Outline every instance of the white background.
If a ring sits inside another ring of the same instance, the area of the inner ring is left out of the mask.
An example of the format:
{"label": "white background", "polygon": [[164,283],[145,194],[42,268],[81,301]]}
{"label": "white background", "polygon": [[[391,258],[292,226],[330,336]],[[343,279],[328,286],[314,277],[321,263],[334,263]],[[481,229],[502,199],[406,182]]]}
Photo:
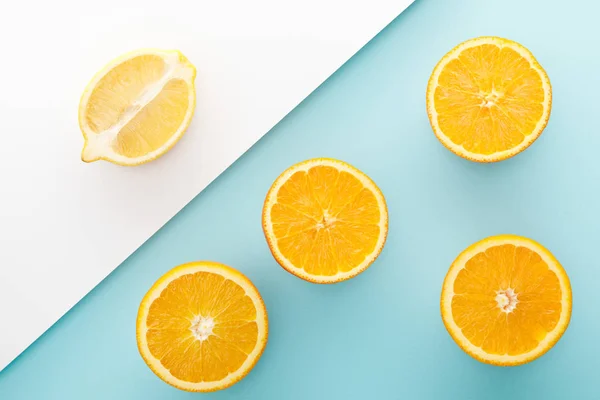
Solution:
{"label": "white background", "polygon": [[[412,0],[252,0],[125,0],[81,1],[59,0],[51,2],[14,2],[0,14],[0,35],[3,39],[0,69],[0,115],[2,123],[0,154],[0,356],[0,371],[30,344],[302,100],[412,2]],[[197,109],[189,131],[170,153],[149,165],[131,168],[119,167],[103,162],[86,165],[79,160],[83,141],[77,122],[78,99],[93,74],[116,56],[143,46],[181,50],[197,68]]]}

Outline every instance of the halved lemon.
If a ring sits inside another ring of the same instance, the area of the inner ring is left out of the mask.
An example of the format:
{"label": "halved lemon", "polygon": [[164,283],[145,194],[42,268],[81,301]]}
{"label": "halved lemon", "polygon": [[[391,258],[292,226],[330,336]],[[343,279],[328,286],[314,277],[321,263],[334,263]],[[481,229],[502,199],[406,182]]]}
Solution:
{"label": "halved lemon", "polygon": [[318,158],[296,164],[281,174],[274,183],[268,193],[264,205],[262,217],[264,233],[273,256],[284,269],[301,278],[314,283],[334,283],[354,277],[371,265],[381,252],[387,236],[388,226],[388,213],[384,196],[374,182],[363,173],[345,162],[323,158]]}
{"label": "halved lemon", "polygon": [[434,69],[427,87],[427,109],[430,122],[435,134],[445,147],[461,157],[478,162],[492,162],[506,159],[523,151],[538,138],[548,123],[551,109],[552,91],[548,76],[529,50],[514,41],[495,37],[481,37],[461,43],[444,56]]}
{"label": "halved lemon", "polygon": [[487,238],[474,244],[461,253],[451,266],[444,282],[441,297],[441,312],[444,324],[452,337],[463,350],[478,360],[490,364],[507,366],[524,364],[541,356],[555,344],[565,331],[570,320],[572,305],[572,297],[569,279],[564,269],[552,254],[538,243],[526,238],[512,235],[502,235]]}
{"label": "halved lemon", "polygon": [[82,156],[82,161],[89,162],[103,160],[126,166],[138,165],[155,159],[166,153],[184,134],[190,123],[195,107],[195,91],[194,82],[196,74],[195,68],[181,52],[150,49],[132,52],[115,59],[96,75],[88,85],[81,98],[79,109],[79,124],[85,140]]}
{"label": "halved lemon", "polygon": [[254,366],[262,354],[267,342],[268,328],[267,313],[261,296],[250,280],[236,270],[218,263],[202,261],[182,265],[171,270],[155,283],[142,300],[137,317],[137,344],[141,355],[152,371],[168,384],[187,391],[208,392],[227,388],[245,377]]}

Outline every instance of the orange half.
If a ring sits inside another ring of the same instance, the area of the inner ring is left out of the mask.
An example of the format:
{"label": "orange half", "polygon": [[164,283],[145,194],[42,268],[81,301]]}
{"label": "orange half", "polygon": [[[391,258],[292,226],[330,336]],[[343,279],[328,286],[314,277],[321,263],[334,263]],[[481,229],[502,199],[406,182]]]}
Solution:
{"label": "orange half", "polygon": [[262,354],[267,342],[268,326],[266,310],[261,296],[250,280],[239,272],[222,264],[202,261],[182,265],[171,270],[155,283],[142,300],[137,316],[137,342],[140,353],[151,370],[167,383],[183,390],[199,392],[208,392],[227,388],[242,379],[254,366]]}
{"label": "orange half", "polygon": [[386,240],[388,227],[388,214],[384,196],[372,180],[363,173],[345,162],[331,159],[319,158],[296,164],[281,174],[273,184],[265,200],[262,217],[264,233],[271,251],[278,263],[289,272],[305,280],[316,283],[334,283],[354,277],[371,265],[380,253]]}
{"label": "orange half", "polygon": [[555,257],[541,245],[527,238],[510,235],[502,235],[488,238],[474,244],[461,253],[451,266],[444,282],[441,297],[441,312],[444,324],[452,337],[465,352],[482,362],[497,365],[520,365],[540,357],[556,343],[565,331],[570,320],[572,305],[571,287],[567,274]]}
{"label": "orange half", "polygon": [[427,86],[427,111],[434,133],[444,146],[461,157],[478,162],[492,162],[506,159],[523,151],[537,139],[547,125],[551,111],[552,91],[548,76],[529,50],[514,41],[495,37],[479,37],[460,44],[443,57],[434,70]]}

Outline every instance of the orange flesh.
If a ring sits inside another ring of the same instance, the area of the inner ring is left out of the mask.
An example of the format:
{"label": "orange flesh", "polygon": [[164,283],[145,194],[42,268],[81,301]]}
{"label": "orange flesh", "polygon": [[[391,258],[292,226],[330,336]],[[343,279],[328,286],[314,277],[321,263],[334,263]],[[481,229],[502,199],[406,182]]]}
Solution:
{"label": "orange flesh", "polygon": [[[258,334],[258,327],[256,321],[257,311],[252,301],[238,284],[217,274],[206,272],[199,272],[179,277],[170,283],[150,306],[147,319],[148,330],[146,334],[149,350],[174,377],[187,382],[209,382],[221,380],[230,373],[238,370],[256,346]],[[198,340],[192,331],[194,319],[200,316],[214,319],[214,328],[206,340]]]}
{"label": "orange flesh", "polygon": [[438,86],[435,90],[434,101],[439,127],[445,136],[457,145],[461,145],[469,152],[487,155],[514,148],[532,134],[543,115],[544,91],[540,75],[522,55],[508,47],[499,47],[490,43],[462,50],[459,56],[446,64],[438,79]]}
{"label": "orange flesh", "polygon": [[381,235],[379,206],[373,193],[364,187],[358,179],[349,173],[327,166],[316,166],[306,171],[297,171],[282,185],[277,194],[277,202],[270,210],[274,233],[279,250],[295,267],[303,269],[308,273],[314,275],[332,276],[340,272],[348,272],[363,262],[368,255],[372,254]]}
{"label": "orange flesh", "polygon": [[[562,294],[558,278],[538,254],[527,248],[507,244],[492,247],[469,260],[458,274],[454,283],[454,296],[451,303],[453,319],[469,341],[489,354],[506,355],[520,355],[536,348],[541,340],[557,326],[562,310]],[[512,312],[504,312],[496,299],[498,292],[503,292],[509,289],[513,289],[518,299]]]}

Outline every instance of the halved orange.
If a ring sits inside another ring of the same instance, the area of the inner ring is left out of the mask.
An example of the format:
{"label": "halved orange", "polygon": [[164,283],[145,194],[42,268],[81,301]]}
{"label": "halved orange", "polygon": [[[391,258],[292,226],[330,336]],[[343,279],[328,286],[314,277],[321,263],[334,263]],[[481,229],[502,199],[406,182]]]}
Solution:
{"label": "halved orange", "polygon": [[570,320],[572,305],[572,297],[569,279],[564,269],[549,251],[533,240],[513,235],[501,235],[487,238],[474,244],[462,252],[450,267],[442,288],[441,301],[441,314],[447,330],[459,346],[470,355],[480,361],[491,364],[507,366],[524,364],[541,356],[555,344],[565,331]]}
{"label": "halved orange", "polygon": [[363,173],[345,162],[332,159],[318,158],[299,163],[289,168],[279,176],[270,189],[265,200],[262,217],[264,233],[273,256],[284,269],[301,278],[314,283],[334,283],[354,277],[371,265],[381,252],[387,236],[388,226],[388,213],[384,196],[374,182]]}
{"label": "halved orange", "polygon": [[267,341],[268,331],[267,313],[261,296],[250,280],[236,270],[218,263],[202,261],[182,265],[171,270],[157,281],[147,293],[141,303],[137,319],[137,344],[141,355],[151,370],[167,383],[180,389],[189,391],[208,392],[227,388],[242,379],[254,366],[262,354]]}
{"label": "halved orange", "polygon": [[496,37],[480,37],[461,43],[444,56],[434,69],[427,86],[427,111],[434,133],[444,146],[461,157],[478,162],[491,162],[503,160],[513,156],[524,150],[538,138],[546,126],[550,116],[552,97],[551,85],[547,74],[528,49],[513,41]]}

